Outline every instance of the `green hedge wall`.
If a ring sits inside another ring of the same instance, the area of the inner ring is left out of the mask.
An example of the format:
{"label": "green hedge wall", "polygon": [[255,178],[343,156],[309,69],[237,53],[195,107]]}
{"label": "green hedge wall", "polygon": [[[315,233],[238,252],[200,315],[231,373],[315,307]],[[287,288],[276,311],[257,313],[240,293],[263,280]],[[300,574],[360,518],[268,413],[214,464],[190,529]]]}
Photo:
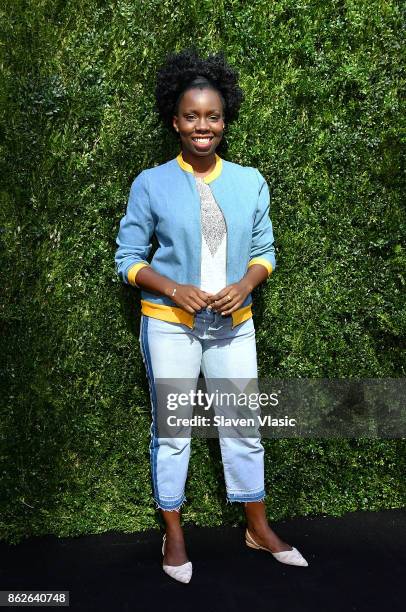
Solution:
{"label": "green hedge wall", "polygon": [[[277,244],[278,270],[254,295],[260,373],[261,377],[404,377],[405,288],[404,209],[402,198],[405,132],[403,35],[405,24],[405,4],[388,0],[311,2],[255,0],[117,0],[15,0],[2,7],[1,158],[1,358],[0,537],[12,543],[34,534],[72,535],[110,530],[133,531],[157,526],[159,519],[151,496],[148,453],[150,414],[148,389],[138,344],[139,296],[136,289],[122,285],[114,270],[115,239],[133,178],[143,169],[168,160],[178,153],[177,142],[164,131],[152,109],[155,72],[168,52],[194,45],[205,55],[220,49],[239,71],[245,98],[239,122],[229,127],[227,160],[257,167],[267,178],[272,197],[271,212]],[[350,510],[392,508],[404,506],[405,440],[342,439],[293,440],[265,440],[267,508],[270,519],[318,513],[339,515]],[[243,519],[240,504],[226,504],[218,441],[194,439],[183,520],[199,525],[235,524]]]}

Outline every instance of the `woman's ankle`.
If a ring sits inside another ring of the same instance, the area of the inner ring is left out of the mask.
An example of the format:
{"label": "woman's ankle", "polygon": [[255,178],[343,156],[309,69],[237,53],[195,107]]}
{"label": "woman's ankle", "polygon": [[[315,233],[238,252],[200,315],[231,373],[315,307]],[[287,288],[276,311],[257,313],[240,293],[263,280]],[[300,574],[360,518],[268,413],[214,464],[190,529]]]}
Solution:
{"label": "woman's ankle", "polygon": [[167,537],[183,537],[183,529],[181,525],[172,524],[170,525],[166,525],[166,531]]}
{"label": "woman's ankle", "polygon": [[248,530],[252,535],[256,534],[259,536],[264,535],[268,533],[270,528],[268,524],[247,522],[247,526]]}

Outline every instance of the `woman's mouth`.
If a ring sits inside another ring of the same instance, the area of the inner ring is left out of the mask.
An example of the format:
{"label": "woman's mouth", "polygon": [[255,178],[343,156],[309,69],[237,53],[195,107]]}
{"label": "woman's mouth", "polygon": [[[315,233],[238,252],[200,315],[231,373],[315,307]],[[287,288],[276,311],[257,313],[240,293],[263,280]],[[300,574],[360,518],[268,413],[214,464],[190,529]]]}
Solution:
{"label": "woman's mouth", "polygon": [[209,148],[213,139],[212,135],[211,137],[192,137],[192,141],[193,141],[196,148],[201,149],[205,149]]}

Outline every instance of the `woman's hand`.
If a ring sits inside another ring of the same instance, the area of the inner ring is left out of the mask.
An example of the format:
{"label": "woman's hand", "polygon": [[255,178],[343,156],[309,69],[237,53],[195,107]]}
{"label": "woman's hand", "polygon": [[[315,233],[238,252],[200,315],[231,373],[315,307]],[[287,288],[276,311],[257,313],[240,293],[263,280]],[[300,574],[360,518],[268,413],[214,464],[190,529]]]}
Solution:
{"label": "woman's hand", "polygon": [[206,292],[193,285],[185,284],[176,284],[176,290],[175,295],[170,295],[171,299],[179,306],[189,312],[194,313],[207,306],[213,295]]}
{"label": "woman's hand", "polygon": [[244,278],[237,283],[231,284],[226,287],[212,297],[210,300],[209,306],[217,312],[221,312],[222,315],[229,315],[240,307],[248,295],[252,290],[252,286],[248,280]]}

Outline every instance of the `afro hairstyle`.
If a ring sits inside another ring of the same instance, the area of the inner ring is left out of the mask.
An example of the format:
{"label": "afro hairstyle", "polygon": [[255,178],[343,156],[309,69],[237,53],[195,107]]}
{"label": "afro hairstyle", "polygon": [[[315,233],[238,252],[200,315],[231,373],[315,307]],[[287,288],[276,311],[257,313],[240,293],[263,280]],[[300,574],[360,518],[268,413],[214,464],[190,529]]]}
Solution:
{"label": "afro hairstyle", "polygon": [[177,53],[168,54],[162,66],[157,72],[155,95],[156,104],[155,108],[164,124],[169,130],[173,129],[172,118],[177,112],[177,102],[180,95],[199,74],[206,77],[223,98],[225,121],[229,124],[237,119],[240,107],[244,98],[243,93],[238,84],[238,73],[228,65],[222,52],[210,55],[205,60],[199,56],[195,48],[189,48]]}

